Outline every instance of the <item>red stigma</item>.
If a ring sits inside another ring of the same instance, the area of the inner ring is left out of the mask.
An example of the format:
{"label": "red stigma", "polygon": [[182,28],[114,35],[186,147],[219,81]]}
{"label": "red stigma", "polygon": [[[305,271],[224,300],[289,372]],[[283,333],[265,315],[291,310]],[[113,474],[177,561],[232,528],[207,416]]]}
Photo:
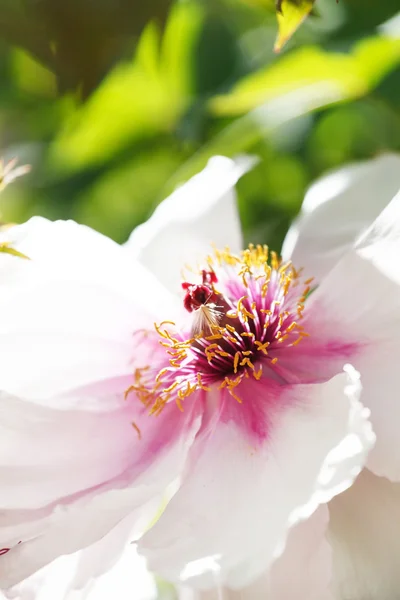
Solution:
{"label": "red stigma", "polygon": [[215,272],[213,271],[202,270],[202,284],[193,284],[189,282],[182,282],[182,287],[186,292],[183,303],[185,308],[188,312],[199,309],[202,305],[206,305],[209,301],[214,302],[216,298],[216,294],[213,288],[213,284],[217,282],[217,278]]}
{"label": "red stigma", "polygon": [[203,269],[201,273],[202,273],[202,283],[211,285],[215,283],[217,283],[218,280],[216,275],[214,271],[213,270],[209,270],[209,271]]}

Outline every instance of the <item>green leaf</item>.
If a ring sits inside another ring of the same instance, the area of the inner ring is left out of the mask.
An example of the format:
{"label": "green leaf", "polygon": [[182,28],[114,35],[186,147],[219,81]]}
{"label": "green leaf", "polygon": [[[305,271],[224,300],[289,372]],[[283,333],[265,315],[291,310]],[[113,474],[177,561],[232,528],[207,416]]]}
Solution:
{"label": "green leaf", "polygon": [[220,116],[230,116],[242,114],[263,105],[268,119],[272,122],[275,114],[277,120],[285,118],[284,111],[303,114],[329,104],[363,96],[378,83],[383,77],[400,63],[400,40],[381,36],[377,36],[363,41],[355,45],[349,54],[325,51],[315,46],[307,47],[295,50],[272,65],[248,76],[241,81],[226,95],[214,97],[210,102],[210,112]]}
{"label": "green leaf", "polygon": [[278,0],[277,7],[278,35],[274,47],[274,52],[279,52],[286,43],[292,36],[298,28],[311,12],[314,4],[314,0]]}
{"label": "green leaf", "polygon": [[154,23],[148,26],[141,37],[133,60],[117,66],[81,108],[77,110],[67,122],[63,130],[53,144],[51,155],[54,164],[72,170],[103,163],[129,144],[156,134],[169,132],[189,105],[192,93],[192,59],[195,45],[202,23],[202,9],[193,3],[176,4],[170,14],[163,37]]}
{"label": "green leaf", "polygon": [[230,94],[213,98],[208,107],[216,116],[234,116],[245,115],[236,119],[196,153],[180,168],[167,184],[167,191],[171,191],[177,184],[188,179],[203,168],[211,156],[218,154],[232,156],[249,151],[261,140],[277,127],[295,118],[319,109],[336,102],[343,102],[363,95],[377,85],[382,78],[400,63],[400,40],[377,36],[354,45],[351,54],[331,53],[312,47],[296,50],[278,60],[273,66],[251,75],[246,78],[234,88]]}
{"label": "green leaf", "polygon": [[271,12],[277,9],[278,5],[276,0],[243,0],[243,2],[251,6],[259,7],[271,11]]}
{"label": "green leaf", "polygon": [[292,36],[301,24],[312,11],[315,0],[243,0],[246,4],[258,8],[265,9],[270,12],[276,11],[278,26],[278,33],[274,48],[275,52],[279,52],[286,43]]}
{"label": "green leaf", "polygon": [[25,255],[9,245],[9,243],[0,243],[0,253],[5,253],[17,257],[25,259],[30,260],[28,256]]}
{"label": "green leaf", "polygon": [[14,48],[11,57],[11,66],[13,70],[14,80],[19,89],[24,93],[53,98],[56,94],[56,80],[54,74],[36,60],[30,54],[19,48]]}
{"label": "green leaf", "polygon": [[138,225],[149,217],[162,193],[165,182],[177,169],[181,161],[181,157],[173,147],[152,145],[147,149],[143,148],[141,152],[135,153],[131,160],[117,165],[115,169],[107,169],[103,175],[91,186],[90,190],[85,190],[79,195],[75,210],[72,215],[73,219],[92,227],[120,242],[125,242],[133,228]]}

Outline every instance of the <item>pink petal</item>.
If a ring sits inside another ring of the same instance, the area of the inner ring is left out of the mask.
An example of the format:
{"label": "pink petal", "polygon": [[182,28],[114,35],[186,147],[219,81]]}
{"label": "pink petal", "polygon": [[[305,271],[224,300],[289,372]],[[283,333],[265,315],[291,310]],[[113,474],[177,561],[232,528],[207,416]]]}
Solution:
{"label": "pink petal", "polygon": [[128,516],[139,520],[149,499],[160,497],[168,486],[180,473],[188,448],[199,425],[199,412],[195,413],[196,404],[182,415],[175,405],[168,406],[159,418],[152,417],[135,396],[124,399],[124,392],[133,382],[133,368],[148,363],[149,351],[155,357],[156,347],[151,343],[144,348],[137,330],[164,316],[174,304],[159,284],[118,245],[89,229],[70,222],[49,222],[43,219],[34,219],[24,225],[7,230],[2,235],[31,260],[24,260],[9,256],[0,257],[1,282],[0,307],[4,316],[0,326],[0,389],[8,391],[0,396],[2,416],[0,438],[0,475],[3,483],[0,504],[0,581],[2,586],[11,586],[61,555],[72,553],[97,541]]}
{"label": "pink petal", "polygon": [[61,393],[81,385],[132,373],[137,341],[133,334],[138,329],[153,325],[154,320],[174,313],[175,305],[159,284],[117,244],[89,229],[71,222],[51,222],[37,218],[2,233],[2,241],[10,241],[16,249],[27,255],[32,260],[24,260],[4,254],[0,256],[1,289],[0,298],[0,309],[4,317],[0,325],[0,358],[2,366],[0,377],[0,388],[13,394],[36,399]]}
{"label": "pink petal", "polygon": [[199,434],[190,452],[188,465],[181,487],[155,525],[138,545],[149,560],[150,568],[169,579],[198,579],[202,587],[213,587],[217,571],[220,584],[244,587],[257,578],[282,551],[285,538],[290,527],[311,515],[317,507],[350,485],[362,466],[373,440],[365,412],[354,397],[358,389],[356,380],[351,387],[346,375],[340,375],[321,385],[281,387],[266,379],[250,385],[240,405],[230,395],[223,395],[223,409],[215,427],[209,426]]}
{"label": "pink petal", "polygon": [[[2,492],[0,516],[0,532],[1,548],[7,550],[0,555],[0,585],[6,587],[12,586],[62,554],[72,553],[93,543],[105,535],[123,519],[130,515],[134,521],[140,519],[149,501],[155,498],[161,499],[167,487],[180,473],[188,450],[199,425],[199,415],[196,402],[182,414],[174,404],[168,405],[158,417],[150,417],[137,399],[124,401],[122,394],[108,410],[92,410],[96,403],[82,395],[77,409],[63,410],[3,397],[4,419],[2,425],[0,451],[0,476],[2,480]],[[131,424],[133,419],[142,436]]]}

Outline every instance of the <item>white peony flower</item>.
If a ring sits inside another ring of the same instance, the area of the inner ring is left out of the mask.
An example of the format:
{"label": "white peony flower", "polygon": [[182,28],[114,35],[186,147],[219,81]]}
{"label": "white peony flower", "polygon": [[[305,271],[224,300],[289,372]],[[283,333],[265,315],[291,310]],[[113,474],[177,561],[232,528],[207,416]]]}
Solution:
{"label": "white peony flower", "polygon": [[[267,586],[273,600],[289,598],[294,588],[286,573],[293,571],[297,588],[329,599],[330,565],[329,550],[323,536],[326,525],[326,502],[350,486],[363,466],[374,441],[366,411],[359,402],[360,382],[350,363],[362,374],[362,402],[374,410],[375,391],[382,388],[381,370],[376,368],[376,356],[386,349],[387,362],[381,368],[392,377],[399,330],[395,325],[400,274],[395,258],[399,249],[400,199],[395,199],[354,246],[349,240],[343,257],[314,290],[307,264],[283,263],[265,247],[251,247],[240,253],[241,237],[232,187],[248,165],[217,157],[199,174],[164,202],[123,248],[90,230],[75,224],[35,219],[2,235],[31,261],[1,255],[2,278],[0,341],[1,367],[0,470],[4,480],[0,514],[0,583],[8,589],[60,556],[81,550],[102,556],[99,565],[117,559],[128,543],[141,537],[144,522],[160,517],[139,541],[139,550],[147,557],[151,568],[166,578],[200,588]],[[368,460],[382,475],[399,468],[392,440],[379,439]],[[179,299],[179,279],[184,263],[201,261],[199,271],[187,275]],[[168,488],[174,481],[178,489],[160,516],[158,510]],[[387,412],[371,415],[378,434],[387,426]],[[219,247],[207,258],[211,240]],[[90,571],[101,568],[90,559]]]}

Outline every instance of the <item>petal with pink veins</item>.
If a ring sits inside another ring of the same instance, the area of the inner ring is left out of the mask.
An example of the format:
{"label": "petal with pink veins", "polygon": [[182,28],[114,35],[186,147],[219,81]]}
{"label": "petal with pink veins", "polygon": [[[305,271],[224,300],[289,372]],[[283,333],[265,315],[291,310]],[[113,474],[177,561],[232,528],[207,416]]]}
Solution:
{"label": "petal with pink veins", "polygon": [[286,536],[291,527],[310,516],[318,506],[348,487],[358,473],[374,440],[365,411],[356,399],[359,388],[357,379],[351,368],[348,375],[340,375],[323,384],[309,385],[279,386],[270,380],[246,381],[239,389],[243,402],[239,404],[226,392],[221,394],[221,412],[199,432],[191,449],[181,486],[158,521],[139,543],[139,550],[148,558],[150,568],[170,580],[186,580],[206,589],[214,586],[216,571],[221,585],[244,587],[256,579],[282,553]]}
{"label": "petal with pink veins", "polygon": [[249,157],[241,157],[235,160],[220,156],[210,159],[205,169],[193,177],[159,205],[150,219],[134,230],[126,246],[166,287],[175,293],[179,292],[181,272],[184,264],[196,265],[196,261],[203,261],[209,252],[211,243],[223,248],[227,245],[234,251],[239,251],[242,246],[242,237],[240,223],[236,205],[236,193],[234,187],[239,178],[254,165],[256,159]]}
{"label": "petal with pink veins", "polygon": [[[151,418],[136,398],[125,400],[121,395],[115,399],[109,410],[93,411],[90,400],[83,396],[70,411],[24,402],[15,398],[2,398],[4,417],[2,424],[0,454],[0,476],[2,480],[2,493],[0,515],[0,543],[3,550],[0,554],[0,586],[6,588],[17,583],[61,555],[72,553],[95,542],[104,536],[122,520],[128,517],[140,521],[147,512],[146,506],[151,499],[158,498],[160,503],[168,485],[179,476],[191,443],[199,425],[200,416],[196,402],[182,414],[174,404],[168,405],[160,416]],[[104,405],[110,400],[103,397]],[[85,410],[86,401],[90,408]]]}
{"label": "petal with pink veins", "polygon": [[73,222],[52,222],[39,218],[35,218],[23,225],[14,227],[1,234],[2,241],[11,241],[15,248],[28,256],[30,261],[2,254],[0,258],[0,311],[3,316],[0,326],[0,389],[22,397],[38,399],[62,393],[81,385],[131,374],[133,370],[133,359],[138,358],[136,330],[152,326],[155,319],[174,314],[175,302],[157,281],[121,247],[102,235]]}

